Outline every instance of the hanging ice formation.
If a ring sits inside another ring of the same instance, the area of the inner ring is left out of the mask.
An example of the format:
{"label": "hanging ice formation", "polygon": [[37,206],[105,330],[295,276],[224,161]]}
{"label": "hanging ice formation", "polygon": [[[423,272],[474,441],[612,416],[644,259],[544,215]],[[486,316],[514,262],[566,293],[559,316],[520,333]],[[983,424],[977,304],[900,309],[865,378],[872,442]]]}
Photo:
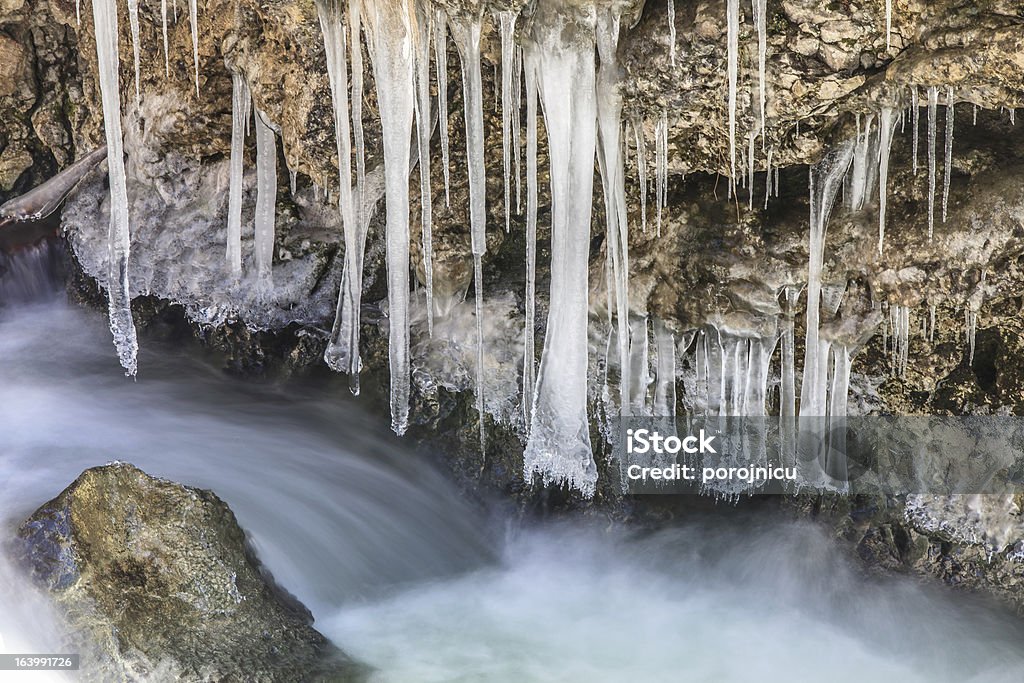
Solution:
{"label": "hanging ice formation", "polygon": [[192,40],[196,93],[198,97],[200,93],[199,80],[199,63],[198,40],[198,15],[197,0],[189,0],[189,12],[191,36]]}
{"label": "hanging ice formation", "polygon": [[410,379],[409,354],[409,209],[408,179],[410,168],[410,141],[414,112],[414,38],[415,14],[406,0],[381,0],[366,5],[365,29],[372,59],[378,102],[387,102],[389,106],[380,108],[384,152],[389,334],[389,353],[392,429],[402,435],[408,426]]}
{"label": "hanging ice formation", "polygon": [[165,78],[169,78],[169,53],[168,30],[168,15],[167,0],[161,0],[161,12],[162,28],[163,44],[165,60]]}
{"label": "hanging ice formation", "polygon": [[139,11],[138,0],[127,0],[129,18],[130,30],[132,41],[134,72],[134,79],[136,106],[138,107],[141,99],[140,88],[140,44]]}
{"label": "hanging ice formation", "polygon": [[919,98],[918,91],[916,86],[912,86],[911,91],[912,134],[912,167],[913,173],[916,177],[918,165],[919,118]]}
{"label": "hanging ice formation", "polygon": [[537,114],[538,85],[537,80],[537,55],[531,52],[524,55],[523,61],[524,81],[527,101],[526,138],[527,193],[527,227],[526,242],[527,274],[525,298],[525,329],[524,350],[523,395],[524,424],[528,425],[532,424],[536,374],[534,333],[535,319],[536,256],[538,195],[537,150],[538,143]]}
{"label": "hanging ice formation", "polygon": [[628,233],[622,134],[622,101],[619,89],[622,73],[616,59],[616,54],[620,28],[619,17],[613,13],[607,13],[598,18],[596,26],[596,40],[600,62],[596,84],[600,166],[605,204],[607,252],[611,267],[612,288],[616,321],[620,374],[620,407],[625,415],[628,402],[627,389],[630,383],[628,320],[629,316],[628,284],[629,280]]}
{"label": "hanging ice formation", "polygon": [[655,318],[653,328],[657,361],[657,381],[655,391],[653,414],[658,417],[667,417],[674,416],[676,412],[676,387],[675,383],[676,361],[676,341],[674,332],[660,319]]}
{"label": "hanging ice formation", "polygon": [[232,71],[232,132],[229,165],[229,202],[227,232],[226,258],[230,272],[237,280],[242,275],[241,228],[244,147],[246,131],[251,113],[251,95],[247,82],[241,73]]}
{"label": "hanging ice formation", "polygon": [[676,62],[676,47],[677,39],[675,21],[675,9],[674,0],[668,0],[667,7],[667,14],[669,29],[669,36],[670,44],[669,48],[670,60],[670,65],[675,68]]}
{"label": "hanging ice formation", "polygon": [[947,86],[946,93],[946,113],[945,130],[944,161],[943,193],[942,200],[942,223],[946,222],[948,207],[949,190],[950,186],[952,163],[952,156],[955,106],[953,86]]}
{"label": "hanging ice formation", "polygon": [[479,420],[479,433],[482,448],[485,440],[484,406],[483,323],[483,291],[482,258],[486,251],[486,183],[484,157],[483,104],[480,52],[481,20],[479,16],[451,20],[450,27],[459,52],[462,69],[464,96],[464,108],[470,200],[471,248],[474,266],[474,283],[477,336],[476,399]]}
{"label": "hanging ice formation", "polygon": [[505,230],[510,232],[511,199],[511,149],[512,111],[513,103],[512,94],[515,59],[513,39],[517,14],[511,11],[501,11],[498,15],[501,45],[501,101],[502,123],[503,161],[504,181],[503,179],[504,196]]}
{"label": "hanging ice formation", "polygon": [[885,0],[885,23],[886,45],[886,50],[889,50],[891,46],[891,34],[892,12],[892,0]]}
{"label": "hanging ice formation", "polygon": [[[341,215],[345,242],[345,259],[335,318],[325,355],[325,361],[333,370],[348,373],[350,388],[354,394],[359,394],[359,314],[362,283],[362,264],[366,235],[366,226],[352,188],[352,176],[348,72],[346,56],[346,33],[338,0],[321,0],[317,5],[325,46],[335,122],[335,138],[339,164],[339,211]],[[353,100],[361,94],[353,88]],[[360,50],[357,42],[355,49]]]}
{"label": "hanging ice formation", "polygon": [[435,64],[437,80],[440,137],[446,206],[450,206],[449,149],[448,116],[447,51],[447,16],[444,9],[435,9],[433,33]]}
{"label": "hanging ice formation", "polygon": [[663,109],[655,130],[656,143],[655,158],[656,170],[656,204],[657,208],[656,227],[656,235],[660,237],[663,211],[667,200],[667,158],[668,154],[667,145],[668,129],[667,112]]}
{"label": "hanging ice formation", "polygon": [[130,248],[130,235],[126,178],[123,154],[119,76],[118,27],[116,0],[94,0],[93,4],[97,57],[105,136],[107,142],[110,207],[108,242],[108,307],[110,327],[120,362],[127,375],[134,377],[137,372],[137,337],[131,311],[131,299],[128,275],[128,264]]}
{"label": "hanging ice formation", "polygon": [[254,220],[254,247],[257,282],[257,288],[261,296],[268,296],[273,288],[272,267],[274,248],[276,213],[277,173],[276,135],[268,119],[264,113],[257,109],[255,119],[255,133],[257,149],[257,195]]}
{"label": "hanging ice formation", "polygon": [[799,413],[801,417],[821,418],[827,415],[828,346],[820,344],[820,307],[822,296],[822,270],[827,222],[838,190],[842,183],[842,179],[854,158],[854,143],[847,141],[840,144],[810,170],[810,226],[806,316],[805,351]]}
{"label": "hanging ice formation", "polygon": [[766,124],[766,43],[767,39],[766,12],[767,0],[752,0],[752,7],[757,31],[758,49],[759,100],[760,122],[760,131],[762,138],[762,147],[766,144],[767,133]]}
{"label": "hanging ice formation", "polygon": [[433,336],[434,307],[433,300],[432,196],[430,177],[431,168],[430,159],[430,140],[432,136],[430,90],[430,68],[431,34],[430,17],[422,3],[416,3],[415,56],[415,74],[416,88],[415,111],[420,182],[421,226],[421,245],[425,279],[428,336]]}
{"label": "hanging ice formation", "polygon": [[595,493],[597,473],[591,450],[587,407],[588,251],[593,193],[593,171],[597,133],[597,111],[594,50],[594,8],[580,9],[582,15],[574,21],[561,14],[557,5],[540,0],[533,29],[533,41],[526,50],[535,57],[548,137],[552,207],[550,308],[530,431],[524,458],[524,474],[529,483],[537,474],[546,482],[567,483],[588,498]]}
{"label": "hanging ice formation", "polygon": [[627,391],[629,405],[627,410],[622,411],[627,415],[642,416],[651,415],[647,405],[648,389],[654,378],[650,377],[649,350],[649,320],[647,315],[634,317],[629,323],[629,351],[627,364],[629,380],[619,382]]}
{"label": "hanging ice formation", "polygon": [[728,89],[728,118],[730,161],[730,191],[734,191],[736,176],[736,101],[738,73],[739,8],[739,0],[727,0],[727,67]]}
{"label": "hanging ice formation", "polygon": [[928,98],[927,105],[928,120],[927,124],[928,146],[928,191],[929,195],[928,204],[928,238],[932,239],[934,232],[934,204],[936,184],[936,126],[938,91],[937,86],[929,86],[927,93]]}
{"label": "hanging ice formation", "polygon": [[885,234],[885,228],[887,201],[887,188],[890,150],[895,128],[894,110],[890,107],[883,107],[880,114],[879,127],[879,149],[878,164],[879,192],[879,228],[878,251],[882,253]]}
{"label": "hanging ice formation", "polygon": [[905,377],[908,365],[910,329],[909,317],[910,307],[897,304],[892,304],[889,310],[892,335],[891,363],[893,374],[898,377]]}

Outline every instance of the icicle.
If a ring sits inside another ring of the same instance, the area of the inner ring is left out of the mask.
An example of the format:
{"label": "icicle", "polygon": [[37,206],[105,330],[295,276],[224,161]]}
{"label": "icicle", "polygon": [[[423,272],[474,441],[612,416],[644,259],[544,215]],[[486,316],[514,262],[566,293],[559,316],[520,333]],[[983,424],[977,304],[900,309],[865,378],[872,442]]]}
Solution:
{"label": "icicle", "polygon": [[669,48],[670,58],[670,65],[674,68],[676,64],[676,47],[677,39],[675,21],[675,9],[674,0],[668,0],[667,11],[667,15],[669,27],[669,36],[670,44]]}
{"label": "icicle", "polygon": [[854,156],[854,144],[848,141],[841,143],[810,170],[810,224],[806,319],[805,354],[801,392],[800,417],[824,417],[826,412],[827,357],[819,351],[819,327],[822,286],[821,281],[827,222],[838,190]]}
{"label": "icicle", "polygon": [[942,209],[942,223],[946,222],[948,207],[949,192],[951,176],[955,107],[953,86],[947,86],[946,93],[947,104],[946,109],[944,173],[943,184]]}
{"label": "icicle", "polygon": [[1015,108],[1011,107],[1009,110],[1009,118],[1011,126],[1015,125]]}
{"label": "icicle", "polygon": [[977,125],[978,105],[974,103],[973,108],[973,118],[972,125]]}
{"label": "icicle", "polygon": [[883,107],[880,114],[879,145],[879,164],[878,168],[879,186],[879,229],[878,252],[882,253],[884,243],[887,199],[887,187],[890,151],[895,127],[893,120],[893,109],[889,107]]}
{"label": "icicle", "polygon": [[[349,34],[348,43],[352,77],[351,88],[351,110],[350,114],[356,165],[356,217],[361,230],[365,231],[369,218],[366,214],[367,210],[365,199],[365,143],[362,116],[364,67],[361,36],[362,28],[362,13],[361,0],[348,0],[348,28]],[[360,291],[362,287],[362,251],[360,251],[360,269],[356,275],[358,279]],[[358,316],[354,322],[358,330]],[[350,374],[350,382],[354,375]],[[358,391],[358,385],[353,389]]]}
{"label": "icicle", "polygon": [[141,95],[140,86],[140,42],[139,13],[138,0],[127,0],[131,38],[132,42],[134,70],[134,76],[136,107],[140,106]]}
{"label": "icicle", "polygon": [[657,417],[669,417],[676,415],[675,357],[676,349],[675,334],[662,320],[655,318],[653,327],[657,360],[657,381],[655,391],[653,414]]}
{"label": "icicle", "polygon": [[537,160],[537,108],[536,57],[527,53],[524,57],[524,71],[527,102],[527,127],[526,150],[527,182],[527,233],[526,237],[527,255],[527,274],[525,300],[525,327],[523,397],[525,425],[530,426],[533,420],[536,376],[534,331],[535,325],[536,248],[538,195]]}
{"label": "icicle", "polygon": [[[345,248],[345,258],[334,323],[324,356],[326,364],[336,371],[348,373],[350,390],[355,394],[359,393],[360,358],[359,353],[359,325],[361,301],[363,260],[366,235],[366,223],[361,217],[358,202],[352,191],[352,147],[350,127],[348,67],[346,60],[346,30],[342,20],[342,10],[338,0],[318,0],[317,8],[324,41],[335,125],[335,141],[339,164],[339,211],[341,215]],[[353,89],[353,101],[359,95]]]}
{"label": "icicle", "polygon": [[891,46],[891,31],[892,9],[892,0],[885,0],[885,20],[886,42],[886,50],[888,51]]}
{"label": "icicle", "polygon": [[792,418],[796,416],[795,371],[795,317],[800,288],[793,285],[787,285],[784,289],[785,305],[781,338],[782,349],[780,387],[781,394],[780,401],[780,416],[786,418]]}
{"label": "icicle", "polygon": [[199,62],[198,39],[198,15],[197,0],[189,0],[189,13],[192,43],[195,74],[195,85],[197,97],[200,95],[199,79]]}
{"label": "icicle", "polygon": [[137,372],[137,338],[131,311],[131,299],[128,276],[128,264],[130,249],[130,231],[121,121],[119,74],[118,31],[116,0],[94,0],[93,4],[97,57],[105,134],[108,152],[110,211],[108,239],[108,307],[110,327],[120,362],[127,375],[134,377]]}
{"label": "icicle", "polygon": [[255,259],[257,275],[257,287],[261,295],[268,295],[273,288],[272,267],[275,234],[277,177],[276,164],[277,160],[276,137],[265,114],[257,109],[256,113],[257,173],[257,196],[255,214]]}
{"label": "icicle", "polygon": [[614,309],[617,322],[620,377],[620,406],[624,411],[629,400],[626,392],[633,369],[628,364],[629,351],[629,338],[627,332],[629,313],[629,272],[627,211],[625,189],[624,155],[622,148],[622,100],[620,92],[622,73],[616,59],[616,54],[620,29],[619,16],[612,12],[601,15],[596,26],[596,35],[600,65],[597,76],[597,113],[600,167],[605,201],[606,243],[614,295]]}
{"label": "icicle", "polygon": [[755,165],[754,154],[756,133],[752,132],[748,136],[748,177],[747,181],[748,187],[748,210],[752,211],[754,200],[754,179]]}
{"label": "icicle", "polygon": [[637,416],[645,416],[650,414],[647,404],[648,389],[654,378],[650,377],[649,352],[649,328],[647,315],[631,320],[629,326],[629,381],[628,385],[629,407],[627,414]]}
{"label": "icicle", "polygon": [[414,19],[407,4],[378,2],[366,6],[365,26],[371,50],[378,102],[387,102],[388,106],[379,108],[383,142],[385,182],[390,376],[392,429],[402,435],[408,427],[410,383],[409,348],[409,205],[410,137],[412,129],[415,98],[412,23]]}
{"label": "icicle", "polygon": [[969,305],[965,310],[965,333],[967,340],[969,352],[968,366],[973,365],[973,360],[975,353],[977,318],[977,312],[971,309]]}
{"label": "icicle", "polygon": [[657,208],[656,235],[660,237],[661,233],[662,218],[663,210],[666,204],[667,184],[667,112],[663,109],[656,128],[656,200]]}
{"label": "icicle", "polygon": [[80,6],[81,0],[76,0],[76,21],[77,25],[81,26],[81,17]]}
{"label": "icicle", "polygon": [[434,15],[434,51],[438,93],[439,122],[446,207],[450,206],[449,149],[448,110],[447,55],[447,15],[443,9],[436,9]]}
{"label": "icicle", "polygon": [[637,164],[639,188],[641,213],[641,220],[642,232],[646,233],[647,223],[647,195],[648,191],[647,172],[647,159],[645,141],[642,125],[639,118],[633,117],[633,123],[637,154]]}
{"label": "icicle", "polygon": [[161,10],[162,28],[163,44],[165,60],[165,78],[169,78],[169,51],[168,28],[168,15],[167,0],[161,0]]}
{"label": "icicle", "polygon": [[297,171],[293,169],[289,169],[289,190],[291,198],[295,198],[297,191]]}
{"label": "icicle", "polygon": [[482,258],[486,250],[486,180],[485,176],[482,89],[480,65],[480,17],[459,20],[450,24],[453,36],[459,51],[461,60],[464,92],[464,108],[470,200],[471,246],[474,264],[474,282],[478,347],[477,351],[476,398],[479,417],[479,428],[482,447],[484,443],[483,323],[482,318],[483,299]]}
{"label": "icicle", "polygon": [[735,187],[736,172],[736,97],[738,73],[739,11],[739,0],[727,0],[727,44],[728,56],[727,60],[728,72],[728,117],[730,160],[730,188]]}
{"label": "icicle", "polygon": [[770,148],[767,153],[766,170],[766,190],[765,195],[764,208],[767,209],[772,192],[772,180],[773,176],[772,171],[772,163],[774,148]]}
{"label": "icicle", "polygon": [[761,119],[760,131],[762,138],[762,146],[764,147],[767,136],[766,119],[766,35],[767,31],[766,24],[766,0],[752,0],[752,7],[756,26],[758,43],[759,104],[760,115]]}
{"label": "icicle", "polygon": [[510,11],[503,11],[498,13],[501,47],[501,100],[502,122],[503,164],[504,179],[503,183],[504,195],[505,228],[506,233],[510,232],[511,200],[511,161],[512,89],[512,85],[514,65],[514,44],[513,40],[517,13]]}
{"label": "icicle", "polygon": [[565,482],[589,498],[594,495],[598,475],[591,450],[587,409],[588,340],[588,263],[596,138],[596,91],[592,9],[585,22],[560,13],[558,4],[539,2],[533,28],[535,41],[527,47],[537,53],[539,78],[548,140],[552,206],[551,251],[551,293],[546,335],[539,375],[532,426],[524,458],[524,474],[529,483],[540,472],[545,482]]}
{"label": "icicle", "polygon": [[938,91],[937,86],[928,86],[928,155],[929,171],[928,184],[929,188],[928,237],[932,239],[934,231],[934,198],[936,187],[936,126]]}
{"label": "icicle", "polygon": [[516,193],[516,212],[521,214],[522,208],[521,154],[521,123],[520,119],[522,82],[522,49],[517,45],[514,51],[512,89],[513,98],[511,107],[512,113],[512,137],[513,159],[513,171],[515,179]]}
{"label": "icicle", "polygon": [[912,124],[912,165],[913,173],[916,177],[918,166],[918,150],[919,128],[919,99],[917,87],[913,86],[911,90]]}
{"label": "icicle", "polygon": [[244,148],[247,123],[251,115],[251,97],[250,90],[244,76],[240,73],[232,71],[232,127],[231,148],[229,164],[229,202],[227,232],[226,258],[230,272],[237,279],[241,277],[242,271],[241,236],[241,217],[242,209]]}
{"label": "icicle", "polygon": [[935,332],[936,324],[936,307],[934,304],[930,306],[930,326],[928,336],[928,341],[933,344],[934,341]]}
{"label": "icicle", "polygon": [[419,163],[421,218],[421,245],[425,278],[428,336],[433,336],[434,307],[433,300],[432,195],[430,177],[431,172],[430,153],[430,141],[432,137],[430,83],[430,71],[431,29],[428,16],[422,9],[422,5],[417,3],[417,29],[414,34],[416,45],[415,57],[417,97],[415,103],[415,112]]}

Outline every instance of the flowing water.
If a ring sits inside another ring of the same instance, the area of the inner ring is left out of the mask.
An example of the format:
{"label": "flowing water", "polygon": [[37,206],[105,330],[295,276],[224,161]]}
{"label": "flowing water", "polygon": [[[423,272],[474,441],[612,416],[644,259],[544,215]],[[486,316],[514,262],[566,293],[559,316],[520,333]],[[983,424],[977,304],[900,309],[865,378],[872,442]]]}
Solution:
{"label": "flowing water", "polygon": [[[8,256],[0,275],[0,292],[36,292],[35,304],[0,302],[0,528],[5,536],[37,506],[55,495],[85,468],[117,459],[132,462],[153,474],[212,489],[230,504],[276,578],[313,610],[319,628],[350,653],[376,668],[375,680],[400,682],[661,681],[1024,681],[1024,634],[1016,621],[946,592],[926,590],[908,581],[862,579],[822,534],[809,526],[749,517],[728,506],[689,525],[641,536],[576,520],[524,527],[502,523],[461,502],[458,492],[387,430],[387,417],[367,415],[341,384],[247,382],[227,377],[205,353],[169,341],[143,340],[138,381],[126,380],[111,349],[104,315],[67,304],[54,291],[52,246]],[[0,552],[0,651],[61,652],[59,630],[46,607]]]}

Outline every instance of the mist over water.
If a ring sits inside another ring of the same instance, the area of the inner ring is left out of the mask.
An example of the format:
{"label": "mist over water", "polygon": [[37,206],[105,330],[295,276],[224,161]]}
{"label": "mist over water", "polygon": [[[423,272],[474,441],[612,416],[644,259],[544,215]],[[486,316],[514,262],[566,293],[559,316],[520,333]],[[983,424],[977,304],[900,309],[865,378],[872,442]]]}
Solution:
{"label": "mist over water", "polygon": [[[318,628],[375,669],[375,680],[408,682],[659,681],[1024,681],[1024,634],[1017,621],[950,592],[925,589],[908,580],[865,580],[824,535],[810,526],[750,517],[732,508],[653,535],[610,529],[579,520],[517,528],[461,502],[460,492],[387,431],[386,417],[367,415],[338,380],[336,392],[318,384],[245,382],[225,376],[201,352],[143,338],[138,382],[123,377],[102,315],[53,301],[0,309],[0,525],[7,539],[18,523],[87,468],[115,460],[129,461],[154,475],[213,490],[229,503],[277,580],[314,610]],[[3,550],[0,554],[0,647],[21,652],[62,652],[60,631],[43,600],[22,579]]]}

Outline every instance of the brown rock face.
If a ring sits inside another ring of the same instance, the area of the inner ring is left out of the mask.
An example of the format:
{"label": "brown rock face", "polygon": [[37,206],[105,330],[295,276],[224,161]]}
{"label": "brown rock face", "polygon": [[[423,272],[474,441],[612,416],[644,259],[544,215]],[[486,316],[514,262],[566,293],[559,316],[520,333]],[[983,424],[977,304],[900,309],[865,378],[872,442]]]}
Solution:
{"label": "brown rock face", "polygon": [[228,506],[213,493],[150,477],[128,464],[113,464],[88,470],[58,496],[35,512],[19,529],[16,545],[35,579],[51,592],[83,653],[82,672],[91,680],[142,678],[149,680],[222,680],[226,681],[359,680],[358,668],[311,626],[311,613],[276,584],[256,558]]}

